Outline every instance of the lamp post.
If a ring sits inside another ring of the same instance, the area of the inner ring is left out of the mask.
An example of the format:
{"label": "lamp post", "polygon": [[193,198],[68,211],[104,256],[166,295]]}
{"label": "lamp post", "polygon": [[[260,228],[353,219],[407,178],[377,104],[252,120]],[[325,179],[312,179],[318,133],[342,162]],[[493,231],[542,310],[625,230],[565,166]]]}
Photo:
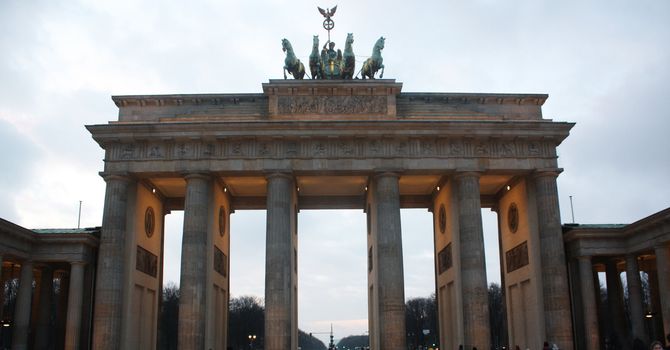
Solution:
{"label": "lamp post", "polygon": [[251,335],[248,335],[249,341],[249,345],[250,349],[253,349],[253,343],[255,340],[257,336],[255,334],[253,335],[249,334]]}

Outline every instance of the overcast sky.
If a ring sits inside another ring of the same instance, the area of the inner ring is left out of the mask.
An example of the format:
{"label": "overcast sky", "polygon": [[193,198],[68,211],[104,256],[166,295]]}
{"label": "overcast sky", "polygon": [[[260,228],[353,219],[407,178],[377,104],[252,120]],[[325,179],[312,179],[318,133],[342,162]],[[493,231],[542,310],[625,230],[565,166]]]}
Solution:
{"label": "overcast sky", "polygon": [[[0,217],[29,228],[76,227],[78,203],[83,200],[82,226],[100,226],[104,199],[104,182],[97,174],[103,167],[103,153],[83,125],[104,124],[118,117],[110,95],[148,94],[261,92],[261,83],[282,77],[283,55],[280,40],[287,37],[303,62],[307,62],[313,35],[319,34],[323,43],[327,36],[316,8],[338,6],[332,38],[341,48],[348,32],[355,33],[354,52],[362,62],[379,36],[387,37],[384,53],[385,76],[403,83],[403,92],[482,92],[550,94],[543,108],[545,118],[578,123],[559,149],[559,165],[566,169],[558,181],[563,222],[570,222],[569,195],[574,196],[575,220],[580,223],[629,223],[670,206],[670,117],[667,105],[670,100],[670,1],[609,1],[367,1],[339,0],[334,4],[299,0],[283,1],[49,1],[1,0],[0,9]],[[308,332],[327,331],[333,321],[337,338],[350,334],[363,334],[367,329],[365,217],[362,211],[301,211],[300,216],[299,315],[301,328]],[[239,211],[232,215],[231,292],[235,296],[250,294],[264,296],[264,211]],[[402,211],[406,297],[427,296],[434,291],[431,215],[425,210]],[[167,217],[166,279],[178,282],[181,216],[178,212]],[[485,211],[489,281],[499,281],[495,216]]]}

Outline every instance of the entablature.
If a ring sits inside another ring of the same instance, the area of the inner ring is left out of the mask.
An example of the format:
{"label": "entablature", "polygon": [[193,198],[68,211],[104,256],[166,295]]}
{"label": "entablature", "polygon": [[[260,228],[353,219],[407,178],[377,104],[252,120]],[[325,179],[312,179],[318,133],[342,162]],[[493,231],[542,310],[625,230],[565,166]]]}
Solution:
{"label": "entablature", "polygon": [[207,94],[142,95],[112,96],[113,101],[119,109],[118,123],[153,122],[157,123],[172,122],[216,121],[319,120],[394,120],[409,119],[432,120],[542,120],[541,107],[547,98],[547,94],[452,93],[402,93],[402,84],[392,79],[371,80],[272,80],[261,85],[264,93]]}

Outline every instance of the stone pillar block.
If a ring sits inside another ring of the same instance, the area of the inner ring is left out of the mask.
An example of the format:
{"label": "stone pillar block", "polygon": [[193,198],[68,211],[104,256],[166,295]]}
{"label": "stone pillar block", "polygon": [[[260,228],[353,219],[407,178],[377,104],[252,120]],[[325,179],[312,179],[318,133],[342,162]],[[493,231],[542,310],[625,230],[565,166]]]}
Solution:
{"label": "stone pillar block", "polygon": [[613,258],[606,262],[607,299],[608,303],[609,319],[611,323],[610,328],[610,333],[615,332],[618,338],[617,341],[621,344],[628,341],[628,336],[626,328],[625,321],[622,286],[621,282],[620,273],[617,266],[618,261]]}
{"label": "stone pillar block", "polygon": [[[0,253],[0,285],[3,289],[4,290],[5,281],[3,273],[3,264],[4,262],[3,257]],[[4,292],[0,292],[0,321],[4,319],[3,317],[4,307],[1,306],[4,306]]]}
{"label": "stone pillar block", "polygon": [[396,173],[386,172],[377,175],[373,178],[374,183],[372,187],[376,218],[376,247],[372,248],[377,255],[377,280],[376,287],[378,291],[378,309],[379,325],[379,349],[397,350],[406,349],[405,317],[404,282],[400,210],[399,177]]}
{"label": "stone pillar block", "polygon": [[644,312],[643,307],[642,288],[639,267],[636,255],[632,254],[626,255],[626,271],[627,283],[632,331],[632,336],[633,340],[637,338],[645,342],[646,344],[648,338],[644,327],[645,323]]}
{"label": "stone pillar block", "polygon": [[124,277],[124,272],[126,264],[125,257],[127,226],[127,209],[129,198],[129,189],[131,181],[128,177],[115,175],[108,175],[104,177],[107,183],[97,266],[95,298],[95,308],[93,326],[93,348],[115,350],[121,347],[122,312]]}
{"label": "stone pillar block", "polygon": [[656,257],[658,287],[660,299],[661,314],[663,321],[663,326],[664,334],[670,334],[670,294],[667,292],[670,291],[670,246],[666,245],[656,246],[654,250]]}
{"label": "stone pillar block", "polygon": [[38,350],[47,349],[52,340],[50,338],[50,331],[51,307],[53,299],[53,268],[46,266],[41,269],[40,289],[38,317],[36,329],[34,349]]}
{"label": "stone pillar block", "polygon": [[454,178],[458,203],[458,215],[460,243],[462,290],[464,346],[468,349],[475,347],[479,349],[490,349],[490,340],[488,300],[488,293],[485,264],[485,255],[481,211],[481,204],[479,184],[479,172],[460,172]]}
{"label": "stone pillar block", "polygon": [[561,350],[572,350],[574,346],[572,336],[572,325],[567,273],[557,188],[556,181],[559,172],[555,170],[537,172],[534,177],[534,183],[536,194],[536,200],[540,241],[540,256],[542,276],[542,285],[546,341],[557,344]]}
{"label": "stone pillar block", "polygon": [[[584,333],[586,337],[586,350],[600,350],[600,343],[598,319],[598,305],[596,302],[596,287],[594,284],[594,276],[592,263],[590,257],[578,257],[579,269],[579,275],[581,286],[582,312],[585,328]],[[599,285],[598,287],[598,294],[599,292]]]}
{"label": "stone pillar block", "polygon": [[292,227],[295,185],[292,175],[285,173],[274,173],[267,176],[267,208],[266,231],[266,263],[265,286],[265,350],[290,350],[291,348],[294,327],[297,323],[293,302],[293,272],[295,268],[293,258]]}
{"label": "stone pillar block", "polygon": [[30,320],[32,297],[33,267],[33,261],[24,261],[21,265],[19,286],[14,313],[14,327],[12,341],[12,350],[23,350],[28,349],[28,337],[30,329]]}
{"label": "stone pillar block", "polygon": [[85,262],[73,262],[71,264],[67,311],[65,337],[65,350],[78,350],[80,347],[80,335],[84,287],[84,276]]}
{"label": "stone pillar block", "polygon": [[210,176],[200,174],[191,174],[186,176],[186,193],[185,197],[181,263],[179,314],[178,329],[178,349],[203,349],[205,345],[206,313],[206,286],[207,252],[209,248],[207,244],[208,222],[210,212],[209,207],[213,189],[213,182]]}

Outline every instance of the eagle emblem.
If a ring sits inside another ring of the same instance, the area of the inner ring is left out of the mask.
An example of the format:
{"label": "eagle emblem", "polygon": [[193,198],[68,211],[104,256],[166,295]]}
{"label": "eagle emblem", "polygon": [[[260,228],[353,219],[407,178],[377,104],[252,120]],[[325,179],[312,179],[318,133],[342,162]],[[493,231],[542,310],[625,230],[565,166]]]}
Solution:
{"label": "eagle emblem", "polygon": [[327,20],[331,18],[335,14],[337,7],[338,6],[336,6],[331,9],[327,9],[325,10],[319,7],[317,7],[319,11]]}

